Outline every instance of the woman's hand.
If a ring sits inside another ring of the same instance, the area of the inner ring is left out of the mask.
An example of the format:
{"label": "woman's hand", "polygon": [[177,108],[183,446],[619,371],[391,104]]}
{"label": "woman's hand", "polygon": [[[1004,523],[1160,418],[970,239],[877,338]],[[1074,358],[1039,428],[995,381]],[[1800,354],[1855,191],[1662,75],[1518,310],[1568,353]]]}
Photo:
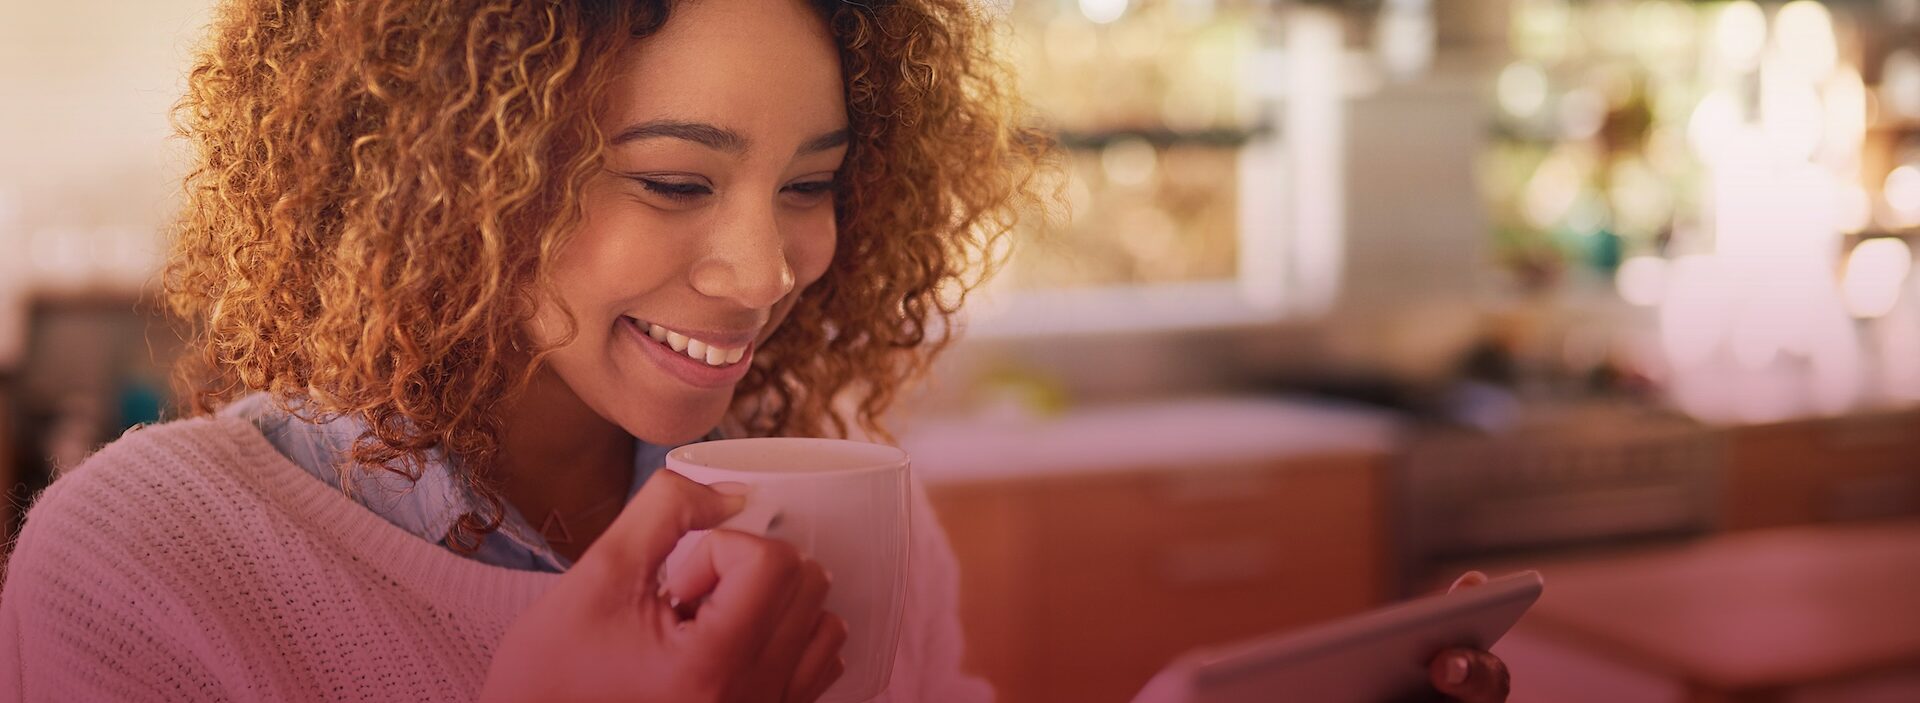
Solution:
{"label": "woman's hand", "polygon": [[[1510,693],[1510,675],[1504,662],[1490,652],[1461,648],[1452,648],[1439,652],[1430,663],[1430,680],[1434,688],[1451,699],[1468,703],[1503,703]],[[1455,581],[1449,591],[1484,584],[1489,578],[1479,571],[1470,571]]]}
{"label": "woman's hand", "polygon": [[844,621],[822,609],[829,582],[824,570],[784,543],[723,529],[708,533],[663,587],[656,577],[665,558],[687,531],[713,528],[741,509],[743,501],[663,469],[652,476],[606,532],[556,584],[513,622],[495,652],[480,700],[489,703],[533,701],[593,701],[699,703],[811,703],[843,673],[839,652],[847,634]]}

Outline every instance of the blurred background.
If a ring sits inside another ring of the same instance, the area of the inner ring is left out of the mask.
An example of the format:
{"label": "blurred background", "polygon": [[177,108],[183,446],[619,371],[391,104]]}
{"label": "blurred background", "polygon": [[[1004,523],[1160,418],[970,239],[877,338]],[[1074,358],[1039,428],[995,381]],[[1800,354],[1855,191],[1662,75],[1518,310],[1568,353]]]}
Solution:
{"label": "blurred background", "polygon": [[[1910,275],[1920,223],[1920,0],[1682,2],[1677,0],[982,0],[1008,21],[1000,40],[1031,99],[1071,151],[1060,229],[1022,232],[1010,269],[972,301],[962,342],[894,420],[960,553],[972,661],[1011,702],[1125,700],[1170,657],[1189,648],[1317,622],[1441,588],[1462,569],[1541,569],[1548,594],[1498,650],[1515,667],[1515,701],[1920,701],[1920,285]],[[159,419],[171,400],[164,378],[178,342],[148,301],[182,162],[166,120],[209,0],[75,1],[0,6],[0,335],[0,484],[9,491],[1,538],[34,490],[130,425]]]}

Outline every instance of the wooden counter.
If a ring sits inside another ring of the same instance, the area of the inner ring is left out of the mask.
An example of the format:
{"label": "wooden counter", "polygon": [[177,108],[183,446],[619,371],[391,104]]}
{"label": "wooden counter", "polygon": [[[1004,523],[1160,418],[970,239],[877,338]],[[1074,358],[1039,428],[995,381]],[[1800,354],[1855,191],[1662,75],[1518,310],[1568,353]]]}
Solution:
{"label": "wooden counter", "polygon": [[[962,562],[962,608],[972,668],[993,680],[1007,703],[1126,700],[1168,660],[1185,649],[1306,624],[1375,607],[1397,595],[1394,578],[1419,575],[1390,557],[1397,515],[1384,496],[1408,433],[1381,416],[1279,402],[1222,400],[1091,410],[1048,421],[929,424],[903,438]],[[1841,676],[1879,656],[1833,644],[1811,664],[1758,655],[1781,651],[1823,620],[1843,633],[1873,626],[1819,608],[1846,608],[1884,595],[1846,590],[1864,583],[1834,582],[1729,545],[1704,562],[1754,584],[1715,596],[1708,573],[1653,565],[1633,567],[1679,580],[1633,585],[1631,573],[1580,572],[1596,586],[1566,585],[1550,571],[1546,613],[1602,639],[1644,648],[1648,658],[1674,663],[1704,701],[1721,691],[1764,701],[1763,669],[1789,677]],[[1898,412],[1712,430],[1723,451],[1699,471],[1708,485],[1703,533],[1837,522],[1920,514],[1920,412]],[[1713,649],[1740,629],[1762,667],[1741,669]],[[1903,641],[1861,639],[1857,643],[1896,661],[1908,655]],[[1608,543],[1604,539],[1535,552],[1543,560],[1561,559]],[[1851,553],[1837,548],[1823,554],[1786,539],[1783,554],[1797,544],[1810,565]],[[1781,622],[1746,616],[1769,608],[1801,608]],[[1695,638],[1658,636],[1678,623],[1697,624]],[[1809,603],[1774,602],[1797,589],[1821,594]],[[1452,564],[1438,578],[1478,564]]]}
{"label": "wooden counter", "polygon": [[1136,468],[1110,474],[933,486],[931,496],[954,544],[962,566],[962,611],[973,668],[994,681],[1005,703],[1069,701],[1125,701],[1174,656],[1192,647],[1229,641],[1365,610],[1381,602],[1388,592],[1380,456],[1332,455],[1223,466]]}
{"label": "wooden counter", "polygon": [[1226,401],[1111,409],[1026,426],[948,425],[904,440],[954,546],[962,567],[962,615],[971,667],[994,682],[1003,703],[1129,700],[1149,678],[1180,652],[1365,610],[1382,602],[1390,590],[1383,476],[1394,427],[1380,418],[1276,403]]}

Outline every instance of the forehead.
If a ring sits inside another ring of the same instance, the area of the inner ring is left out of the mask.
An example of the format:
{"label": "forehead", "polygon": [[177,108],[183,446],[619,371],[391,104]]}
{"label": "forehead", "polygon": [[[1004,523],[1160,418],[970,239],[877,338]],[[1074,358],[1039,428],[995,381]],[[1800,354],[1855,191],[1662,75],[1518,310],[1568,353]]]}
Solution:
{"label": "forehead", "polygon": [[769,139],[804,133],[808,136],[845,126],[844,91],[838,53],[823,17],[805,0],[693,0],[676,4],[665,26],[622,52],[607,106],[609,119],[617,125],[663,117],[708,123]]}

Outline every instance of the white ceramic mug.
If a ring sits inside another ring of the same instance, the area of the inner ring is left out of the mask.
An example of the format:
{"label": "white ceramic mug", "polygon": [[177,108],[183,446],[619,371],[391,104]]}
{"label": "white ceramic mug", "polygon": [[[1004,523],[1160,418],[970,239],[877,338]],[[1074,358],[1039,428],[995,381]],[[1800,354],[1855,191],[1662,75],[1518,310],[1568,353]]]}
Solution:
{"label": "white ceramic mug", "polygon": [[[847,665],[843,676],[819,699],[819,703],[859,703],[879,696],[889,682],[903,615],[909,548],[909,457],[895,447],[845,440],[805,438],[747,438],[696,443],[677,448],[667,455],[667,468],[705,485],[729,480],[750,486],[745,509],[719,527],[786,541],[823,566],[833,579],[824,607],[847,621],[849,635],[841,653]],[[683,538],[665,564],[669,572],[705,531],[696,531]]]}

